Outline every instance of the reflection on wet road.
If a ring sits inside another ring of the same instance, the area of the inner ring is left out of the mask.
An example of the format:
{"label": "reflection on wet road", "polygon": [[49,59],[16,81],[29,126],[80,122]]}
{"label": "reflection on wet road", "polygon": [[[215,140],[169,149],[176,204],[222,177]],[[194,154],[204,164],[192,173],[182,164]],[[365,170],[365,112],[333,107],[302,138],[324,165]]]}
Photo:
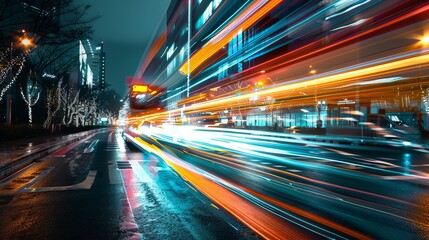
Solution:
{"label": "reflection on wet road", "polygon": [[34,163],[20,172],[0,182],[0,235],[6,239],[20,238],[43,239],[69,238],[74,239],[96,238],[103,239],[160,239],[178,236],[183,239],[223,239],[232,238],[259,239],[255,233],[217,206],[180,177],[158,157],[147,152],[142,152],[134,147],[126,145],[119,131],[108,131],[94,136],[70,147],[62,149],[62,154],[52,154]]}
{"label": "reflection on wet road", "polygon": [[235,130],[165,126],[132,133],[127,137],[141,148],[158,156],[196,188],[246,224],[261,236],[269,238],[283,238],[287,233],[300,238],[355,238],[359,239],[372,238],[380,239],[423,238],[427,237],[428,222],[427,215],[419,205],[427,192],[428,173],[427,153],[418,149],[390,148],[317,143],[296,138],[292,139],[282,134]]}

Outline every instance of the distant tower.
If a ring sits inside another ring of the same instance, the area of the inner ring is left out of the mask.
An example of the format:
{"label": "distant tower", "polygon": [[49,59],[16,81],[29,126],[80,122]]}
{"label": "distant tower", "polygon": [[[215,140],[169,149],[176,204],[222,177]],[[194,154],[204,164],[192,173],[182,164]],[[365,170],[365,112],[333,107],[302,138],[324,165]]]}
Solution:
{"label": "distant tower", "polygon": [[91,43],[89,39],[85,41],[80,41],[79,52],[79,80],[80,86],[85,86],[92,91],[101,92],[105,90],[105,57],[104,46],[103,42],[98,43],[94,49],[94,44]]}

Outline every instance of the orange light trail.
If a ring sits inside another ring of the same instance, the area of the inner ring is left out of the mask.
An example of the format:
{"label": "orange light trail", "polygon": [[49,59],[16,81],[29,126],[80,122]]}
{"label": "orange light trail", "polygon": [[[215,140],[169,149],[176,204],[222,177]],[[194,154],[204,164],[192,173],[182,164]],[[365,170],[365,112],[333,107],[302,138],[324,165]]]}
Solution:
{"label": "orange light trail", "polygon": [[138,141],[139,145],[146,150],[155,154],[161,158],[183,178],[192,184],[196,188],[221,207],[229,212],[265,239],[311,239],[308,235],[298,229],[300,228],[287,222],[280,218],[269,213],[255,205],[247,201],[221,186],[210,179],[200,174],[194,169],[183,162],[176,159],[176,158],[152,144],[145,142],[139,138],[131,138],[135,141]]}
{"label": "orange light trail", "polygon": [[[221,39],[215,41],[214,39],[218,38],[219,35],[216,36],[190,58],[189,64],[190,64],[188,72],[188,62],[186,62],[181,66],[180,71],[183,75],[186,75],[193,72],[197,68],[204,62],[224,46],[232,39],[239,29],[245,30],[251,26],[270,11],[275,8],[278,4],[282,2],[281,0],[271,0],[249,17],[247,18],[246,17],[251,14],[251,13],[257,5],[260,5],[261,1],[256,1],[249,6],[246,11],[240,14],[235,21],[229,24],[225,29],[229,30],[224,37],[221,37]],[[244,22],[236,27],[232,27],[239,21],[242,21],[245,17]],[[223,32],[219,33],[222,34]]]}
{"label": "orange light trail", "polygon": [[[254,68],[265,68],[269,70],[299,62],[311,57],[317,56],[318,54],[322,54],[332,49],[340,47],[357,40],[361,40],[374,33],[401,23],[406,20],[410,18],[415,17],[421,14],[426,14],[429,10],[429,4],[409,13],[403,15],[383,24],[379,26],[373,27],[361,33],[352,36],[345,39],[341,41],[330,44],[326,46],[320,46],[320,40],[315,41],[299,48],[295,50],[288,52],[282,55],[269,60],[255,67]],[[251,68],[244,71],[243,73],[247,71],[251,71],[253,68]]]}
{"label": "orange light trail", "polygon": [[[262,90],[257,93],[253,92],[244,94],[239,96],[229,96],[187,106],[185,108],[188,114],[199,111],[221,111],[225,106],[238,105],[245,106],[249,103],[249,99],[256,94],[260,97],[269,96],[275,99],[292,99],[297,97],[302,98],[306,96],[298,96],[300,91],[295,91],[301,89],[305,89],[309,90],[317,86],[320,87],[325,86],[339,86],[354,83],[357,79],[365,77],[373,77],[375,76],[402,70],[420,65],[426,65],[429,61],[429,54],[405,58],[398,60],[379,64],[359,69],[344,72],[318,78],[317,75],[313,79],[292,83],[282,85],[274,88]],[[179,114],[183,109],[176,109],[166,112],[158,112],[135,116],[129,116],[129,120],[135,120],[139,121],[148,120],[164,119],[169,115]],[[281,69],[276,73],[272,73],[282,76],[282,70]],[[346,92],[346,89],[342,89],[342,92]]]}
{"label": "orange light trail", "polygon": [[[360,69],[337,74],[305,81],[296,83],[289,84],[270,89],[263,90],[258,93],[259,95],[284,96],[284,93],[291,90],[313,86],[324,84],[342,83],[354,81],[355,78],[377,74],[397,69],[401,69],[414,66],[418,66],[420,64],[426,64],[429,60],[429,54],[420,56],[412,57],[391,62]],[[249,93],[238,96],[234,96],[192,105],[185,108],[188,110],[193,110],[210,108],[223,106],[234,101],[247,100],[256,93]],[[172,111],[172,113],[181,111],[179,110],[181,109]]]}

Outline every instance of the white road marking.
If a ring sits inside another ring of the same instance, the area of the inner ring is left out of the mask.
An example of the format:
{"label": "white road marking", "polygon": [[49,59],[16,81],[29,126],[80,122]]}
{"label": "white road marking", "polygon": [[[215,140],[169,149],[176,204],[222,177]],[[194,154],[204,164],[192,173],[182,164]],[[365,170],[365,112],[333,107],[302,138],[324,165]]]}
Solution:
{"label": "white road marking", "polygon": [[109,180],[110,184],[114,185],[115,184],[120,184],[122,183],[122,179],[120,173],[120,172],[116,167],[115,163],[111,161],[108,162],[108,166]]}
{"label": "white road marking", "polygon": [[9,176],[4,179],[3,178],[0,182],[0,188],[4,185],[5,185],[11,181],[12,180],[16,178],[21,174],[27,170],[32,168],[35,167],[35,163],[34,162],[32,163],[26,167],[25,167],[19,171]]}
{"label": "white road marking", "polygon": [[15,191],[18,193],[23,192],[29,187],[30,187],[36,183],[42,178],[48,174],[54,167],[51,167],[45,170],[40,174],[29,182]]}
{"label": "white road marking", "polygon": [[137,176],[140,182],[144,182],[149,183],[153,182],[153,181],[142,167],[139,163],[138,161],[129,161],[132,167],[133,171]]}
{"label": "white road marking", "polygon": [[96,170],[91,170],[88,174],[87,178],[82,182],[77,184],[66,186],[45,187],[35,188],[28,188],[23,191],[27,192],[40,192],[57,191],[76,190],[89,189],[91,188],[94,182],[97,172]]}
{"label": "white road marking", "polygon": [[84,151],[84,153],[92,153],[95,149],[95,147],[99,141],[99,139],[95,139]]}

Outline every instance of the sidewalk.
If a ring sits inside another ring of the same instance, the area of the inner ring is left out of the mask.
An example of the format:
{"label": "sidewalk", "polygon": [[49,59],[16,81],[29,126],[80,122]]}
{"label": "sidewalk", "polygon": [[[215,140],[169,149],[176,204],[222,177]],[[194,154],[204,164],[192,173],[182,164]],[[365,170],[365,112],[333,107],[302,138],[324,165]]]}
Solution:
{"label": "sidewalk", "polygon": [[53,136],[51,137],[47,136],[35,138],[22,139],[5,142],[0,142],[0,180],[12,174],[26,166],[27,166],[39,158],[47,155],[57,150],[62,147],[72,143],[90,135],[98,131],[102,131],[104,129],[97,129],[86,131],[60,136]]}

